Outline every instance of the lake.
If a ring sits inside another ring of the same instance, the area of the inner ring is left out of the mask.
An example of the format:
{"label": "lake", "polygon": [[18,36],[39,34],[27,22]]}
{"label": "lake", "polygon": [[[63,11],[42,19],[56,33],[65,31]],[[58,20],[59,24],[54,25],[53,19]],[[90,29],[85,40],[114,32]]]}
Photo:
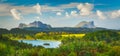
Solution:
{"label": "lake", "polygon": [[43,46],[45,48],[58,48],[61,43],[60,41],[56,41],[48,40],[19,40],[20,43],[21,41],[28,44],[32,44],[34,46]]}

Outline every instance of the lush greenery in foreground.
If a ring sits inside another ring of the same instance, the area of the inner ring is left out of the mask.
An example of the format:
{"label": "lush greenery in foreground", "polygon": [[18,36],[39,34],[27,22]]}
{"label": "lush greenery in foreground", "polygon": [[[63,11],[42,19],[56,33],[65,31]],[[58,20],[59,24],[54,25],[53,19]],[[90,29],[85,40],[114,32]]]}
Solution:
{"label": "lush greenery in foreground", "polygon": [[[80,38],[75,36],[62,37],[61,35],[66,34],[71,34],[69,33],[56,33],[52,32],[48,34],[43,32],[34,34],[25,34],[27,35],[21,34],[6,34],[0,35],[0,56],[119,56],[120,54],[120,34],[116,33],[118,32],[108,31],[96,31],[98,32],[89,33],[85,34],[85,36],[81,38],[80,36]],[[38,47],[34,47],[31,45],[26,44],[21,42],[22,43],[17,42],[15,39],[41,39],[48,40],[46,39],[53,40],[61,40],[62,42],[62,43],[59,48],[48,48]]]}

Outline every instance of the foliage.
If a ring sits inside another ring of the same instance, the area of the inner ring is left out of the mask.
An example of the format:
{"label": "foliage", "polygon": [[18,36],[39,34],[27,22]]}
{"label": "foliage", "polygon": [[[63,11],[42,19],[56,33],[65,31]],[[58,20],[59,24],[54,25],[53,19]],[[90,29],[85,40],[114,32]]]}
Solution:
{"label": "foliage", "polygon": [[116,32],[108,30],[104,31],[99,31],[91,33],[86,34],[83,38],[86,40],[97,41],[103,41],[110,42],[120,40],[120,35]]}
{"label": "foliage", "polygon": [[[120,54],[120,35],[117,33],[113,31],[99,31],[95,32],[86,34],[85,35],[83,38],[74,36],[63,37],[60,35],[65,35],[65,34],[67,35],[71,33],[64,33],[66,32],[61,33],[57,32],[50,32],[48,33],[42,32],[34,34],[17,34],[9,33],[0,35],[0,55],[3,56],[119,56]],[[26,39],[30,40],[35,39],[54,40],[61,40],[62,43],[59,48],[45,48],[38,46],[39,47],[34,46],[34,47],[30,44],[22,43],[24,42],[19,42],[16,40],[13,39]]]}
{"label": "foliage", "polygon": [[120,46],[113,46],[110,51],[109,54],[109,56],[119,56],[120,54]]}

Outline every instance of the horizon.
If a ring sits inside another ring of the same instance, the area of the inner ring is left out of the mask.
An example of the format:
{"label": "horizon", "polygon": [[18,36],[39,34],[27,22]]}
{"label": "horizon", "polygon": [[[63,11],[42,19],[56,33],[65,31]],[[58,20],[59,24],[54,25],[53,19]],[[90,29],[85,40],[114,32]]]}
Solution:
{"label": "horizon", "polygon": [[[46,25],[50,25],[52,29],[53,28],[83,28],[81,27],[76,27],[76,25],[74,26],[68,27],[64,26],[66,27],[54,27],[49,24]],[[18,25],[17,27],[11,28],[10,29],[4,28],[0,28],[1,29],[5,29],[9,30],[17,28],[19,29],[23,29],[18,27],[20,26]],[[110,28],[98,27],[94,24],[95,28],[101,28],[108,29]],[[80,22],[80,23],[84,22],[88,22],[86,23],[91,22],[95,22],[93,21],[84,21]],[[34,21],[27,24],[25,23],[22,23],[23,24],[29,25],[31,23],[36,22]],[[113,30],[120,30],[120,29],[110,29]],[[43,23],[41,24],[47,24],[40,21],[39,22]],[[39,21],[37,21],[37,22],[38,22]],[[39,28],[39,27],[38,26],[38,28]],[[20,23],[20,24],[21,24],[21,23]],[[78,23],[78,24],[79,24],[79,23]]]}
{"label": "horizon", "polygon": [[40,21],[46,24],[48,24],[52,26],[53,27],[73,27],[80,22],[85,21],[89,22],[90,21],[94,21],[95,26],[100,27],[106,28],[109,29],[120,29],[120,7],[119,0],[114,1],[114,0],[105,1],[103,0],[78,0],[74,1],[70,0],[56,0],[58,1],[53,0],[49,1],[50,0],[41,1],[43,0],[33,0],[35,1],[27,0],[0,0],[0,28],[5,28],[9,29],[17,27],[21,23],[25,23],[27,24],[36,21]]}

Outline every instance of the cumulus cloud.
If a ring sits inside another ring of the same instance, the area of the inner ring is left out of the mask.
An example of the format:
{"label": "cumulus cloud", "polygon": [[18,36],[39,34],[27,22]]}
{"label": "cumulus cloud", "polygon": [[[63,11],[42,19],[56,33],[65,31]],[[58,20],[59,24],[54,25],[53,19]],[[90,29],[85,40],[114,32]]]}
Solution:
{"label": "cumulus cloud", "polygon": [[41,11],[41,7],[38,2],[35,6],[32,7],[35,8],[37,13],[41,15],[42,15]]}
{"label": "cumulus cloud", "polygon": [[14,19],[19,20],[21,19],[21,15],[17,10],[13,8],[13,9],[10,10],[11,13],[14,18]]}
{"label": "cumulus cloud", "polygon": [[120,18],[120,10],[115,11],[111,12],[111,18]]}
{"label": "cumulus cloud", "polygon": [[[95,5],[88,3],[76,3],[64,4],[56,6],[43,5],[39,5],[39,3],[35,4],[37,5],[31,6],[32,5],[26,6],[23,5],[19,6],[15,6],[12,4],[8,4],[4,3],[6,4],[0,4],[0,8],[1,6],[0,11],[0,16],[11,16],[11,12],[12,14],[13,15],[15,19],[21,19],[21,15],[19,14],[25,15],[34,14],[38,13],[36,14],[39,14],[39,17],[42,13],[40,12],[51,12],[56,14],[54,15],[60,15],[58,16],[63,15],[61,12],[64,12],[65,17],[70,17],[74,16],[79,17],[77,18],[87,15],[89,15],[85,18],[88,18],[88,16],[91,16],[95,18],[96,16],[96,20],[98,18],[103,19],[108,18],[109,19],[116,18],[120,18],[120,10],[110,11],[104,11],[104,13],[101,11],[97,10],[96,12],[92,12],[93,9]],[[78,10],[79,10],[79,13],[77,10],[71,10],[71,12],[68,12],[64,9],[67,9],[76,8],[76,5]],[[82,16],[78,16],[79,14],[80,11],[80,15]],[[14,8],[16,9],[11,9]],[[98,3],[97,5],[99,5]],[[37,18],[39,18],[38,16]],[[17,9],[19,10],[16,10]]]}
{"label": "cumulus cloud", "polygon": [[96,13],[98,17],[98,18],[102,19],[106,19],[106,18],[103,12],[102,12],[98,10],[97,9]]}
{"label": "cumulus cloud", "polygon": [[70,17],[70,16],[67,11],[65,14],[66,17]]}
{"label": "cumulus cloud", "polygon": [[98,18],[103,19],[115,19],[120,18],[120,10],[108,11],[107,11],[103,13],[102,11],[98,10],[97,9],[96,13],[98,17]]}
{"label": "cumulus cloud", "polygon": [[89,3],[84,3],[86,4],[80,3],[82,4],[77,5],[77,9],[80,11],[80,15],[86,16],[84,15],[89,15],[93,12],[91,12],[94,7],[94,5]]}
{"label": "cumulus cloud", "polygon": [[78,16],[77,11],[71,11],[71,15],[74,16]]}
{"label": "cumulus cloud", "polygon": [[11,16],[10,10],[14,8],[16,9],[20,9],[18,10],[20,11],[22,15],[27,15],[32,13],[36,13],[33,7],[31,6],[15,6],[11,4],[0,4],[0,8],[1,6],[0,11],[0,16]]}
{"label": "cumulus cloud", "polygon": [[61,12],[57,12],[56,15],[61,16],[63,14]]}

